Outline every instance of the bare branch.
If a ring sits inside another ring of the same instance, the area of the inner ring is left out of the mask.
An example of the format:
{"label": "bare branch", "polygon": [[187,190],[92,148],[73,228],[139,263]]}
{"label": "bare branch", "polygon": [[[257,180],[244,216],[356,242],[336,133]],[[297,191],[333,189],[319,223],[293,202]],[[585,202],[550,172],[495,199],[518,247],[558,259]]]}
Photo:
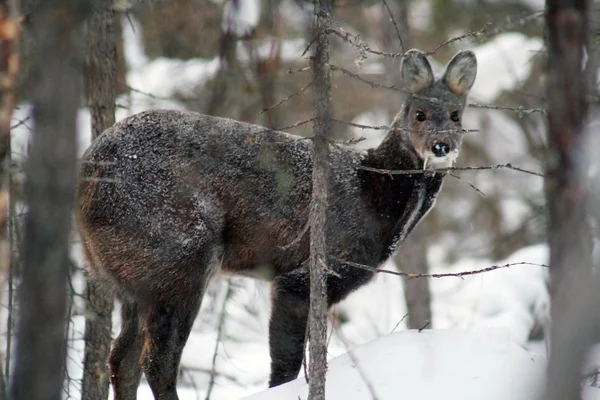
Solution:
{"label": "bare branch", "polygon": [[473,38],[478,39],[484,35],[491,25],[491,23],[489,22],[484,25],[484,27],[477,31],[473,32],[468,32],[462,35],[457,36],[449,39],[438,46],[431,52],[426,52],[427,55],[433,55],[443,47],[457,41],[460,41],[468,37],[472,37]]}
{"label": "bare branch", "polygon": [[423,278],[438,278],[457,277],[461,278],[468,276],[476,275],[500,269],[508,268],[520,265],[527,265],[547,268],[549,265],[526,262],[518,262],[499,265],[494,265],[484,268],[476,270],[453,273],[421,274],[415,274],[398,271],[394,271],[353,262],[345,260],[335,256],[328,256],[333,260],[345,265],[377,273],[383,273],[405,277],[410,279]]}
{"label": "bare branch", "polygon": [[267,108],[262,109],[257,115],[260,115],[273,109],[279,106],[294,97],[301,94],[308,89],[312,85],[312,81],[297,91],[291,94],[277,103]]}
{"label": "bare branch", "polygon": [[386,0],[381,0],[384,5],[388,13],[393,24],[400,44],[402,53],[404,53],[406,49],[405,49],[403,41],[401,36],[400,31],[394,17],[392,12],[389,7]]}
{"label": "bare branch", "polygon": [[468,167],[454,167],[423,170],[388,170],[369,167],[357,165],[356,168],[382,174],[393,175],[411,175],[415,174],[440,173],[445,173],[451,171],[463,171],[484,170],[488,170],[509,169],[532,175],[542,177],[546,176],[544,174],[513,166],[510,162],[505,164],[500,164],[488,166]]}
{"label": "bare branch", "polygon": [[458,180],[462,181],[466,183],[478,193],[483,196],[485,197],[486,196],[483,192],[470,182],[469,182],[465,180],[459,176],[451,173],[448,175]]}
{"label": "bare branch", "polygon": [[398,322],[391,331],[390,334],[394,333],[394,332],[398,327],[409,315],[407,312]]}
{"label": "bare branch", "polygon": [[[334,71],[338,71],[348,76],[358,80],[368,85],[372,88],[379,88],[397,91],[407,94],[410,94],[416,98],[423,99],[435,104],[439,104],[442,103],[440,99],[417,95],[411,93],[404,89],[394,85],[386,85],[374,82],[367,79],[342,67],[330,63],[329,67]],[[540,113],[545,115],[545,109],[540,108],[526,109],[522,106],[516,107],[510,107],[494,105],[489,105],[477,103],[468,103],[467,106],[475,108],[509,111],[518,113],[520,117],[527,114]]]}

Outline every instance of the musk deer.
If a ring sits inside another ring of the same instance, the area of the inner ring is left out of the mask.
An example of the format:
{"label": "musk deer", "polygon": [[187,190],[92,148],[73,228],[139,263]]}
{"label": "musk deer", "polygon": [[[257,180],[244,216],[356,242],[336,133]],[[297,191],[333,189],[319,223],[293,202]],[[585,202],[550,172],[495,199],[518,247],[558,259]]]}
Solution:
{"label": "musk deer", "polygon": [[[156,399],[177,399],[176,382],[180,359],[209,279],[220,272],[265,278],[272,281],[272,313],[269,326],[271,369],[269,386],[276,386],[296,378],[301,367],[309,306],[308,258],[310,232],[306,230],[312,193],[312,141],[241,122],[189,112],[151,110],[126,118],[99,136],[85,153],[78,193],[77,220],[91,271],[107,277],[115,284],[122,306],[122,328],[112,347],[108,363],[116,400],[135,399],[142,369]],[[433,205],[443,182],[443,171],[394,175],[377,173],[369,169],[408,170],[450,166],[457,157],[462,141],[461,118],[467,95],[476,78],[477,61],[472,51],[460,51],[449,63],[442,78],[436,79],[423,52],[413,49],[404,55],[400,69],[408,97],[380,146],[363,152],[330,144],[331,161],[328,215],[326,230],[328,259],[327,294],[330,307],[373,278],[373,270],[357,268],[343,261],[375,267],[385,262]]]}

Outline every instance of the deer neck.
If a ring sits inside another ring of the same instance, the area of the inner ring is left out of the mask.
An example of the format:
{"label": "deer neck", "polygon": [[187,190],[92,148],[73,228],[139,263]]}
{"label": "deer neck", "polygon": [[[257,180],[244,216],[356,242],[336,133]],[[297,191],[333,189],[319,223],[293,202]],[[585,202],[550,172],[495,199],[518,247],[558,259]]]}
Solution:
{"label": "deer neck", "polygon": [[391,130],[379,147],[369,150],[362,164],[366,168],[359,172],[364,199],[369,206],[370,212],[376,224],[380,241],[385,246],[381,256],[380,263],[390,255],[409,233],[426,211],[432,206],[432,202],[440,188],[443,177],[440,173],[434,175],[428,174],[394,174],[372,171],[367,168],[374,168],[384,170],[423,170],[423,162],[410,142],[408,135],[404,132]]}

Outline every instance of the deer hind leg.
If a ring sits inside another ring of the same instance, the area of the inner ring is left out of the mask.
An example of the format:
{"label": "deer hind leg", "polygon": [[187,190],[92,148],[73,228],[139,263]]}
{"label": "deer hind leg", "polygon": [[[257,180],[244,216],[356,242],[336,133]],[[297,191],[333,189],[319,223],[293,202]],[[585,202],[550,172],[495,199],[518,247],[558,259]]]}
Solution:
{"label": "deer hind leg", "polygon": [[147,380],[156,400],[177,400],[176,384],[181,356],[201,304],[202,297],[208,281],[214,272],[216,259],[220,258],[219,250],[209,231],[203,231],[181,241],[181,247],[172,251],[169,255],[165,254],[163,265],[155,269],[162,275],[153,277],[153,281],[146,300],[140,304],[145,338],[140,361]]}
{"label": "deer hind leg", "polygon": [[149,384],[156,399],[167,400],[177,400],[176,385],[179,366],[183,349],[191,331],[193,323],[200,307],[200,292],[191,294],[189,299],[183,304],[156,304],[149,308],[145,317],[145,339],[142,354],[143,369]]}
{"label": "deer hind leg", "polygon": [[143,334],[139,321],[139,312],[137,302],[124,297],[122,300],[121,315],[121,330],[118,336],[113,343],[108,362],[110,374],[110,379],[113,386],[114,399],[119,400],[136,400],[137,390],[141,376],[141,368],[139,363],[143,342]]}

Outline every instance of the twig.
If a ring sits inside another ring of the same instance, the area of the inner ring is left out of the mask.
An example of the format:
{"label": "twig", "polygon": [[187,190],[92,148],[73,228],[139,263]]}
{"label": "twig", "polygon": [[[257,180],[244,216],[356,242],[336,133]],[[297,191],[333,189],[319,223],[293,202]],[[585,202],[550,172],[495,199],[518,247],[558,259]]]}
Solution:
{"label": "twig", "polygon": [[388,5],[386,0],[382,0],[383,3],[387,11],[394,26],[401,48],[402,53],[404,53],[405,49],[403,41],[398,27],[392,12],[391,11]]}
{"label": "twig", "polygon": [[308,346],[307,346],[310,334],[309,330],[309,326],[307,323],[306,329],[305,338],[303,346],[303,357],[302,362],[305,381],[308,385],[309,381],[309,377],[307,363]]}
{"label": "twig", "polygon": [[401,323],[407,318],[409,314],[407,312],[398,322],[394,327],[390,333],[394,333],[394,332]]}
{"label": "twig", "polygon": [[500,33],[502,33],[508,30],[511,30],[517,27],[523,27],[526,23],[544,16],[545,11],[538,11],[534,13],[513,22],[510,22],[490,32],[485,34],[486,38],[490,38]]}
{"label": "twig", "polygon": [[25,124],[25,123],[31,119],[31,116],[27,116],[14,125],[10,126],[10,128],[11,130],[16,128],[20,126]]}
{"label": "twig", "polygon": [[509,169],[544,178],[545,174],[513,166],[510,162],[506,164],[501,164],[486,166],[480,166],[474,167],[470,166],[464,167],[454,167],[423,170],[389,170],[369,167],[358,165],[355,166],[356,168],[372,172],[389,175],[412,175],[417,174],[438,173],[436,172],[445,173],[451,171],[463,171],[484,170],[488,170]]}
{"label": "twig", "polygon": [[162,97],[154,95],[154,94],[137,89],[128,85],[125,85],[126,88],[131,91],[139,94],[147,96],[153,99],[160,100],[173,100],[173,98],[171,97]]}
{"label": "twig", "polygon": [[372,88],[381,88],[400,91],[400,92],[407,93],[409,92],[401,88],[394,86],[390,86],[377,83],[368,80],[359,75],[352,72],[342,67],[333,64],[329,64],[330,69],[333,71],[339,71],[368,85]]}
{"label": "twig", "polygon": [[271,110],[275,108],[294,97],[302,93],[311,86],[313,82],[312,81],[297,91],[291,94],[274,105],[267,108],[265,108],[258,113],[256,115],[260,115]]}
{"label": "twig", "polygon": [[486,197],[486,195],[479,189],[470,182],[465,180],[459,176],[452,173],[449,173],[450,176],[455,178],[466,183],[477,192],[483,196],[484,197]]}
{"label": "twig", "polygon": [[[337,123],[351,126],[363,129],[380,130],[393,130],[397,131],[411,129],[407,126],[403,126],[395,125],[397,126],[380,125],[376,126],[360,124],[348,121],[339,120],[334,118],[330,118],[330,120]],[[471,129],[458,129],[442,130],[433,129],[429,130],[425,130],[420,132],[452,133],[453,132],[467,133],[480,132],[479,130]]]}
{"label": "twig", "polygon": [[521,106],[517,107],[509,107],[493,105],[480,104],[476,103],[469,103],[468,106],[474,108],[487,109],[500,110],[517,112],[520,118],[527,114],[540,113],[546,115],[546,110],[542,108],[525,109],[525,108]]}
{"label": "twig", "polygon": [[[338,26],[338,30],[328,29],[327,33],[334,34],[358,49],[361,54],[361,58],[366,58],[366,53],[374,54],[374,55],[392,58],[396,59],[402,57],[404,53],[397,53],[385,52],[373,49],[366,43],[361,40],[358,35],[349,32]],[[488,21],[480,30],[472,32],[468,32],[464,34],[450,38],[435,48],[433,51],[425,52],[426,55],[434,55],[443,47],[447,45],[464,39],[468,37],[477,38],[483,37],[491,25]],[[397,25],[394,22],[394,24],[398,33]]]}
{"label": "twig", "polygon": [[[358,80],[368,85],[372,88],[380,88],[390,90],[398,91],[402,93],[407,94],[419,99],[428,101],[434,104],[445,104],[450,105],[455,104],[450,102],[444,102],[439,99],[415,94],[411,93],[404,89],[394,85],[386,85],[374,82],[367,79],[342,67],[333,64],[329,64],[330,69],[333,71],[338,71],[350,77]],[[516,107],[512,107],[474,103],[468,103],[467,106],[474,108],[517,112],[521,118],[525,115],[536,113],[546,115],[546,110],[542,108],[538,108],[526,109],[522,106]]]}
{"label": "twig", "polygon": [[315,120],[315,117],[311,117],[311,118],[305,120],[299,121],[293,124],[287,126],[274,128],[272,129],[268,129],[267,131],[277,130],[281,131],[294,128],[302,125],[306,124]]}
{"label": "twig", "polygon": [[402,276],[410,279],[419,278],[436,278],[457,277],[461,278],[468,276],[475,275],[500,269],[502,269],[520,265],[527,265],[547,268],[549,265],[526,262],[518,262],[499,265],[494,265],[484,268],[476,270],[453,273],[416,274],[399,271],[394,271],[353,262],[345,260],[335,256],[328,256],[332,259],[338,262],[352,267],[377,273],[385,273],[393,275]]}
{"label": "twig", "polygon": [[487,30],[492,24],[489,22],[484,25],[484,27],[478,31],[473,32],[469,32],[449,39],[438,46],[431,52],[426,52],[427,55],[434,55],[439,50],[443,47],[454,42],[463,40],[468,37],[478,38],[483,35],[484,35]]}
{"label": "twig", "polygon": [[364,137],[357,137],[359,138],[355,138],[344,140],[337,141],[334,143],[338,144],[347,145],[352,145],[357,144],[367,139]]}
{"label": "twig", "polygon": [[316,42],[317,38],[318,37],[314,37],[308,44],[304,50],[301,54],[300,58],[304,57],[305,54],[308,53],[309,50],[312,45]]}
{"label": "twig", "polygon": [[226,314],[226,308],[227,303],[231,296],[233,292],[233,287],[229,278],[226,283],[227,283],[227,288],[218,322],[217,337],[213,354],[212,361],[212,365],[210,373],[210,378],[206,395],[205,400],[209,400],[213,388],[215,383],[215,377],[218,375],[216,371],[216,361],[218,353],[218,349],[221,342]]}
{"label": "twig", "polygon": [[402,53],[390,53],[374,50],[367,44],[361,40],[358,36],[347,31],[340,27],[337,28],[340,30],[328,29],[327,32],[329,34],[333,34],[339,37],[343,40],[349,43],[359,49],[361,54],[361,58],[366,58],[365,53],[370,53],[375,55],[394,58],[394,59],[399,58],[404,54]]}
{"label": "twig", "polygon": [[344,346],[351,361],[356,368],[358,373],[365,384],[371,396],[372,400],[378,400],[378,397],[376,393],[375,389],[370,380],[361,366],[358,360],[355,356],[353,351],[350,347],[347,340],[342,333],[337,324],[335,320],[330,319],[333,329],[344,345]]}
{"label": "twig", "polygon": [[304,227],[297,237],[291,241],[291,242],[286,245],[280,246],[278,247],[282,250],[286,250],[292,247],[300,242],[304,236],[309,230],[310,226],[307,222]]}
{"label": "twig", "polygon": [[287,70],[287,74],[292,74],[301,72],[305,72],[311,70],[311,66],[307,66],[297,69],[294,70],[290,68],[290,69]]}

